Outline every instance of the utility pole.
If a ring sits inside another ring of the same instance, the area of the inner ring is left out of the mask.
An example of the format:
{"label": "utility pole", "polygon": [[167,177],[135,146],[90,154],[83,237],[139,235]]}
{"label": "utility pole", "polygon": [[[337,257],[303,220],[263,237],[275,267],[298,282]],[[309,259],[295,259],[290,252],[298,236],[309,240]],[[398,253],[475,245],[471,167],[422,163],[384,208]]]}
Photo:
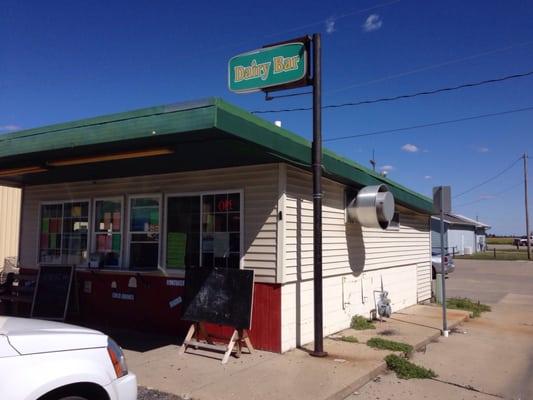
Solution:
{"label": "utility pole", "polygon": [[523,153],[524,171],[524,181],[525,203],[525,208],[526,230],[526,235],[528,258],[528,260],[531,260],[531,250],[529,222],[528,201],[528,177],[527,158],[528,160],[527,152]]}
{"label": "utility pole", "polygon": [[444,213],[451,213],[451,190],[450,186],[433,187],[433,201],[434,213],[439,215],[440,223],[440,247],[441,269],[440,274],[436,275],[438,280],[440,275],[442,296],[442,314],[443,324],[442,335],[447,338],[449,334],[448,326],[446,304],[446,291],[445,254],[445,250],[444,241],[445,237],[444,220]]}
{"label": "utility pole", "polygon": [[311,355],[317,357],[326,357],[328,353],[324,351],[323,344],[323,294],[322,259],[322,188],[321,184],[322,174],[322,119],[321,50],[321,39],[320,34],[315,33],[312,38],[313,46],[313,131],[312,154],[313,188],[313,239],[314,261],[314,349]]}
{"label": "utility pole", "polygon": [[375,151],[373,148],[372,153],[372,159],[370,161],[371,166],[372,164],[372,168],[375,173],[376,169],[376,164],[375,155]]}

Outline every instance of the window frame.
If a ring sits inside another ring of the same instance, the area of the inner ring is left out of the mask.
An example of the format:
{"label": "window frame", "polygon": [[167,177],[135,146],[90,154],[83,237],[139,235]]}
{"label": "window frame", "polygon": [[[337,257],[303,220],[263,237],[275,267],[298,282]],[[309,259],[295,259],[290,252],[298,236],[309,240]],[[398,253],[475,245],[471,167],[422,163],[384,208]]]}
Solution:
{"label": "window frame", "polygon": [[[161,257],[162,249],[161,250],[162,240],[161,236],[164,229],[161,222],[165,220],[163,214],[164,207],[162,207],[163,199],[163,193],[147,193],[145,194],[131,194],[127,195],[127,228],[126,247],[127,251],[124,255],[123,269],[129,271],[153,272],[162,269]],[[131,226],[131,199],[146,198],[157,199],[159,202],[159,229],[158,252],[158,258],[157,267],[154,271],[148,270],[140,270],[132,269],[130,265],[130,257],[131,233],[132,235]]]}
{"label": "window frame", "polygon": [[169,272],[183,274],[186,269],[167,269],[166,257],[167,251],[167,240],[168,226],[166,218],[168,214],[168,198],[191,197],[199,196],[200,205],[200,226],[199,261],[201,266],[203,266],[202,252],[203,238],[203,210],[202,206],[203,196],[222,194],[239,194],[239,206],[240,224],[239,228],[240,232],[239,243],[239,270],[244,268],[244,217],[244,189],[225,189],[223,190],[189,192],[185,192],[169,193],[165,194],[164,207],[164,213],[165,217],[163,227],[164,230],[162,244],[163,242],[161,269],[165,272]]}
{"label": "window frame", "polygon": [[103,266],[102,270],[120,270],[124,269],[124,260],[125,256],[124,251],[124,231],[125,217],[124,196],[109,196],[107,197],[96,197],[92,199],[93,204],[92,213],[91,226],[91,244],[90,248],[92,253],[96,253],[96,247],[97,243],[96,239],[96,235],[102,232],[96,232],[96,226],[95,222],[96,214],[96,202],[101,201],[115,201],[119,200],[121,204],[120,208],[121,216],[120,232],[115,232],[111,234],[115,234],[120,233],[121,237],[121,248],[119,256],[119,265],[115,267],[116,266]]}
{"label": "window frame", "polygon": [[37,252],[36,257],[37,261],[36,266],[45,265],[63,265],[62,260],[59,262],[44,262],[40,261],[41,243],[42,206],[47,205],[54,205],[61,204],[61,235],[60,256],[61,260],[63,257],[63,245],[64,235],[63,231],[64,223],[64,214],[65,204],[69,204],[86,202],[88,205],[88,216],[87,239],[87,258],[85,262],[76,264],[76,268],[81,267],[87,267],[89,259],[91,246],[91,229],[92,203],[91,198],[83,198],[79,199],[59,200],[48,200],[39,202],[39,206],[37,224],[38,229],[37,242]]}

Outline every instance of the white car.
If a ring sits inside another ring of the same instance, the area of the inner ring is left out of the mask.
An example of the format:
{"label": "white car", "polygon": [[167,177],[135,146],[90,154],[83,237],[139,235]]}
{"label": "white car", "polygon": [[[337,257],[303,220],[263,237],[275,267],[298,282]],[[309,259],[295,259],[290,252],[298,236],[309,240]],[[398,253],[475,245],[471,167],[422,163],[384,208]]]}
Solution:
{"label": "white car", "polygon": [[101,332],[81,327],[55,322],[31,319],[0,316],[0,399],[15,400],[135,400],[137,396],[137,383],[136,376],[128,371],[122,350],[113,340]]}

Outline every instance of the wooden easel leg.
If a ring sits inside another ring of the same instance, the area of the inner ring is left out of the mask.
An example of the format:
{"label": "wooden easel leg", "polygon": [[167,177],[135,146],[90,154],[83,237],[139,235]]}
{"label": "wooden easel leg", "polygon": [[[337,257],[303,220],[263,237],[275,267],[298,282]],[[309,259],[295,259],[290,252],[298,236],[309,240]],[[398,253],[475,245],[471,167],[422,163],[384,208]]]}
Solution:
{"label": "wooden easel leg", "polygon": [[237,346],[237,350],[235,356],[236,358],[240,358],[240,357],[242,353],[243,342],[242,337],[242,330],[237,330],[237,338],[236,342]]}
{"label": "wooden easel leg", "polygon": [[191,324],[191,325],[187,334],[183,342],[178,351],[179,356],[180,355],[184,354],[185,350],[186,350],[187,344],[192,338],[196,330],[195,327],[196,324]]}
{"label": "wooden easel leg", "polygon": [[254,350],[254,349],[249,338],[248,331],[246,330],[240,330],[238,331],[239,337],[238,336],[239,346],[239,350],[242,351],[242,347],[245,346],[248,350],[250,354],[252,354]]}
{"label": "wooden easel leg", "polygon": [[226,364],[231,354],[235,344],[238,339],[238,335],[237,330],[234,330],[234,331],[229,342],[227,349],[222,360],[222,364]]}
{"label": "wooden easel leg", "polygon": [[248,332],[249,331],[245,331],[244,337],[244,341],[251,355],[254,351],[254,348],[249,337]]}

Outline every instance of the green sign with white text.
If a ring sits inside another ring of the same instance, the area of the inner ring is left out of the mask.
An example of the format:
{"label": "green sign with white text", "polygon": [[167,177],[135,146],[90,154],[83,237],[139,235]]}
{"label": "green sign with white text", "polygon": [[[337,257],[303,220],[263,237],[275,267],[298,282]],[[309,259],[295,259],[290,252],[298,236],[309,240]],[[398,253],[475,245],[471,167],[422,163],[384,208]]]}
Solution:
{"label": "green sign with white text", "polygon": [[252,92],[260,90],[290,84],[305,79],[308,71],[307,58],[307,53],[305,44],[300,42],[293,42],[256,50],[233,57],[229,62],[228,69],[229,89],[234,92],[241,93]]}

